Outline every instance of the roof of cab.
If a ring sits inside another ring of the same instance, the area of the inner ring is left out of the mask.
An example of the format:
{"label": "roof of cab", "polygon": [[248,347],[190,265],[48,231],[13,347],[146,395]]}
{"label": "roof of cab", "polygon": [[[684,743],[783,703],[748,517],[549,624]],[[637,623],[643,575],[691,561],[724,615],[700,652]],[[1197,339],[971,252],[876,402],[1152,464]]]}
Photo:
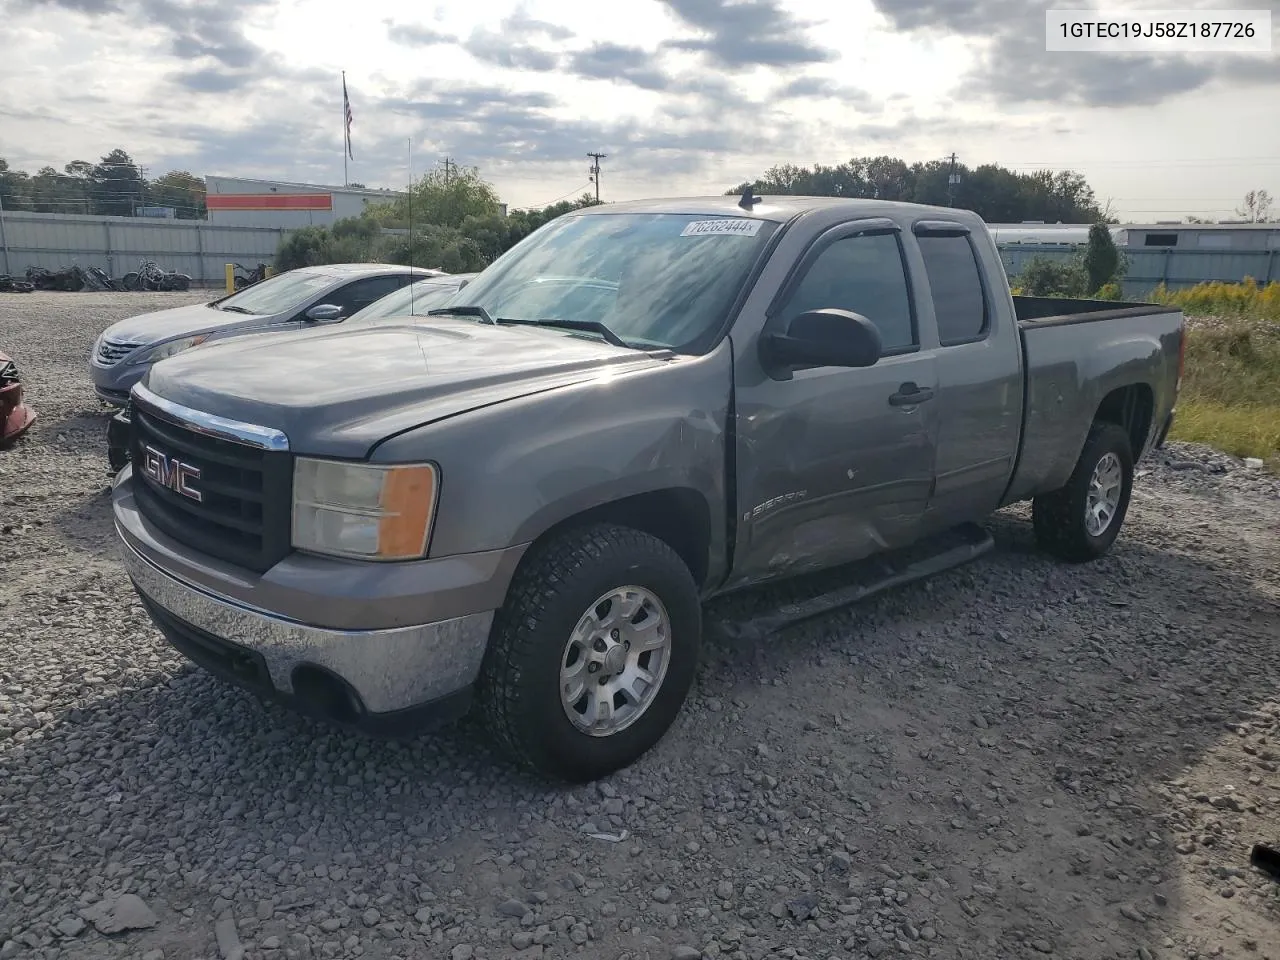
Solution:
{"label": "roof of cab", "polygon": [[411,273],[425,278],[448,276],[444,271],[397,264],[362,262],[354,263],[337,263],[321,264],[297,268],[298,271],[325,275],[339,275],[354,276],[364,274],[390,274]]}
{"label": "roof of cab", "polygon": [[893,216],[917,219],[925,216],[965,221],[971,220],[976,214],[962,209],[874,199],[783,195],[754,195],[755,202],[747,209],[740,205],[741,195],[733,195],[625,201],[581,208],[565,215],[654,214],[672,214],[745,217],[775,222],[786,222],[798,216],[818,210],[844,208],[859,216]]}

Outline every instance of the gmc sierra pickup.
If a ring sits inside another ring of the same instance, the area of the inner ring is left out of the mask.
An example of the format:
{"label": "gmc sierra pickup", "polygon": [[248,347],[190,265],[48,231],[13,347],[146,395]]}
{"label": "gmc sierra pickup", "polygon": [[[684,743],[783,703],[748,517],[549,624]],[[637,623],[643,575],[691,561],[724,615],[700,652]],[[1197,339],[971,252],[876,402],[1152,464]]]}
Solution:
{"label": "gmc sierra pickup", "polygon": [[549,223],[502,256],[428,319],[282,335],[208,344],[157,363],[133,390],[132,461],[114,480],[113,510],[129,575],[154,622],[175,647],[210,672],[313,715],[372,732],[397,734],[477,708],[497,741],[517,760],[553,778],[590,780],[630,764],[660,741],[678,714],[696,672],[707,600],[750,585],[875,567],[877,580],[819,595],[796,616],[971,559],[991,545],[978,521],[1007,504],[1031,499],[1038,543],[1067,562],[1095,559],[1111,548],[1127,512],[1136,461],[1161,442],[1171,423],[1182,367],[1183,317],[1161,305],[1012,297],[997,250],[983,222],[972,212],[869,200],[750,196],[622,203],[577,210]]}

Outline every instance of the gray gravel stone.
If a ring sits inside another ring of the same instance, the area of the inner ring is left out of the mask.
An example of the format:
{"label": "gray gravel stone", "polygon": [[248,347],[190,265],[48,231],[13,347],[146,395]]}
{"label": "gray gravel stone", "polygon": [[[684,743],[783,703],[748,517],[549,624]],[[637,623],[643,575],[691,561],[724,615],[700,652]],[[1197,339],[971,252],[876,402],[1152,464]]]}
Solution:
{"label": "gray gravel stone", "polygon": [[[406,741],[380,742],[298,718],[196,670],[162,639],[137,602],[119,563],[105,469],[105,417],[83,369],[93,338],[111,319],[213,296],[192,294],[0,294],[0,348],[16,357],[41,418],[32,433],[0,456],[0,562],[0,602],[9,650],[0,680],[0,959],[123,960],[219,956],[214,921],[228,920],[253,959],[448,957],[469,946],[472,960],[517,956],[661,959],[682,944],[715,960],[848,960],[880,951],[937,960],[1037,954],[1036,940],[1075,960],[1264,953],[1280,917],[1238,852],[1274,828],[1280,759],[1271,623],[1280,558],[1280,480],[1204,447],[1175,444],[1144,461],[1125,528],[1111,555],[1093,564],[1059,565],[1034,550],[1028,504],[1014,504],[990,520],[998,548],[969,567],[883,595],[765,642],[727,643],[708,634],[689,709],[655,752],[601,784],[554,789],[497,764],[469,722]],[[67,917],[111,924],[122,893],[146,905],[145,931],[109,942],[86,930],[68,937]],[[772,611],[804,590],[802,582],[710,600],[706,617]],[[1197,902],[1213,904],[1214,937],[1185,922]],[[803,921],[787,907],[811,891],[819,898]],[[613,844],[578,832],[588,822],[625,841]]]}
{"label": "gray gravel stone", "polygon": [[66,937],[73,938],[78,936],[82,933],[86,926],[85,921],[78,917],[66,917],[58,923],[57,928],[60,934]]}
{"label": "gray gravel stone", "polygon": [[218,951],[222,960],[243,960],[245,953],[244,948],[240,941],[236,924],[234,919],[230,917],[224,917],[216,922],[214,930]]}

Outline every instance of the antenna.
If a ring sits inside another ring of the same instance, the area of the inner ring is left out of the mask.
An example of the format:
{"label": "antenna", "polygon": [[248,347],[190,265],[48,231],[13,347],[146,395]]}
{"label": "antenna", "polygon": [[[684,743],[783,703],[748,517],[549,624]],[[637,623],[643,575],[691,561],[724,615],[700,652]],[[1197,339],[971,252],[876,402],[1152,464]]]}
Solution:
{"label": "antenna", "polygon": [[744,189],[738,205],[744,209],[751,210],[753,205],[760,202],[760,198],[753,196],[753,190],[752,185],[748,184]]}
{"label": "antenna", "polygon": [[409,189],[407,202],[408,210],[408,219],[409,239],[408,248],[409,252],[408,259],[411,270],[409,284],[410,295],[409,300],[409,315],[413,317],[414,289],[416,278],[412,272],[413,266],[413,220],[412,207],[413,185],[412,150],[412,136],[408,140],[408,157]]}

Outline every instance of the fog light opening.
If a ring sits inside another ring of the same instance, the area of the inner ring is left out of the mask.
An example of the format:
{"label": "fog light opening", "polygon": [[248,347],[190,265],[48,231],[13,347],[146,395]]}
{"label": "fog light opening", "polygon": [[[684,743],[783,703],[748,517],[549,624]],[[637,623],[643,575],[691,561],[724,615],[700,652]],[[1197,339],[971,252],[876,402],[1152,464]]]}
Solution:
{"label": "fog light opening", "polygon": [[312,665],[300,665],[293,670],[291,679],[295,696],[306,707],[327,718],[340,723],[354,723],[363,715],[364,709],[359,697],[349,684],[326,669]]}

